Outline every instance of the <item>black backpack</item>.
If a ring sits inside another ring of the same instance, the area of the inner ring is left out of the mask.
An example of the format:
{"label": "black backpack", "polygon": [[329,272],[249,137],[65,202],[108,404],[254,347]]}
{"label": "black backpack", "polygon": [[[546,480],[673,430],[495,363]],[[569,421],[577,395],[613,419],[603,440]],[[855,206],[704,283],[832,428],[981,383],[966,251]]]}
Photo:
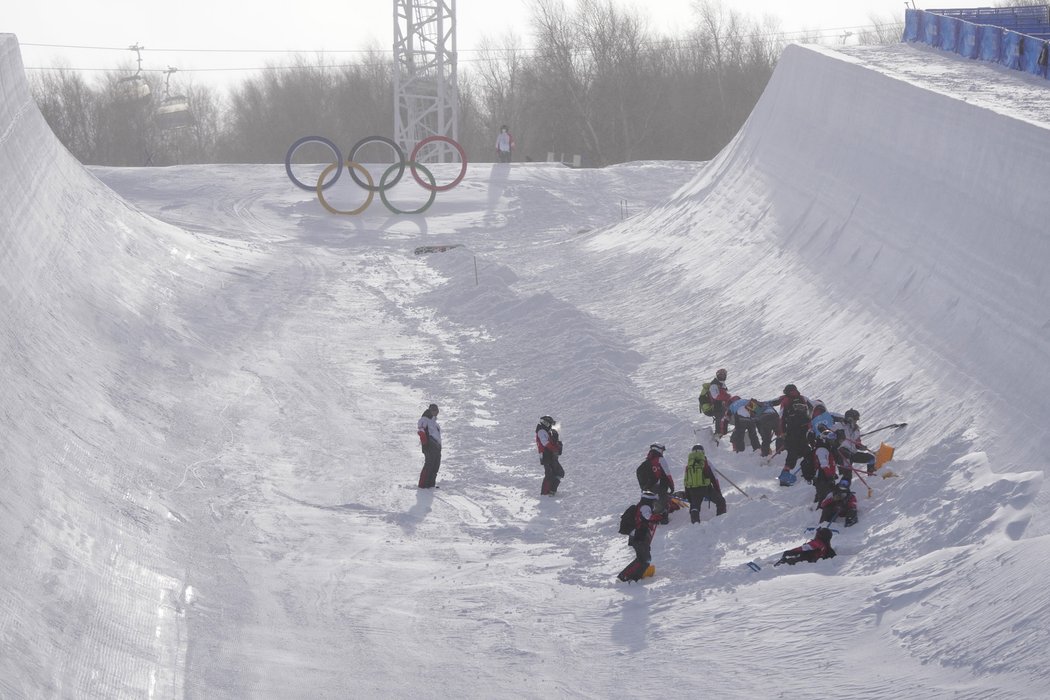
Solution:
{"label": "black backpack", "polygon": [[787,430],[796,430],[808,425],[810,421],[810,409],[808,404],[804,398],[800,397],[796,397],[788,406],[785,412],[784,425]]}
{"label": "black backpack", "polygon": [[636,470],[636,475],[640,489],[645,491],[654,489],[656,480],[652,466],[648,460],[644,460]]}
{"label": "black backpack", "polygon": [[631,504],[624,512],[621,516],[618,533],[624,535],[630,535],[636,528],[637,512],[638,508],[637,504]]}

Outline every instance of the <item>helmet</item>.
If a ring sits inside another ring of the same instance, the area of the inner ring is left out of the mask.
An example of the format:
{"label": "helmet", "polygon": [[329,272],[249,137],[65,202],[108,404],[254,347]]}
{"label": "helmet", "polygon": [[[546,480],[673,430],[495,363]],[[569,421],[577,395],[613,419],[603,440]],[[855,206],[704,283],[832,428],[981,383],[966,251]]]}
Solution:
{"label": "helmet", "polygon": [[860,414],[856,409],[851,408],[845,412],[844,416],[847,421],[851,420],[855,422],[859,420]]}
{"label": "helmet", "polygon": [[793,396],[799,393],[796,385],[792,384],[787,384],[784,388],[783,393],[786,395]]}
{"label": "helmet", "polygon": [[539,420],[540,424],[547,428],[549,428],[553,426],[555,422],[554,418],[548,415],[544,415]]}
{"label": "helmet", "polygon": [[817,399],[813,401],[813,414],[815,417],[819,413],[823,413],[827,411],[825,404],[821,400]]}
{"label": "helmet", "polygon": [[716,371],[716,379],[720,381],[724,381],[727,376],[727,372],[725,368],[721,368]]}
{"label": "helmet", "polygon": [[705,450],[702,444],[696,444],[692,446],[691,451],[697,451],[704,452]]}
{"label": "helmet", "polygon": [[830,543],[832,536],[832,530],[826,527],[821,527],[816,530],[816,538],[819,539],[825,543]]}
{"label": "helmet", "polygon": [[837,484],[838,488],[845,490],[849,490],[850,485],[850,481],[846,478],[842,478]]}
{"label": "helmet", "polygon": [[650,491],[642,491],[641,495],[641,499],[646,500],[655,500],[658,498],[656,494]]}
{"label": "helmet", "polygon": [[666,449],[664,445],[659,443],[654,443],[649,446],[649,450],[658,452],[661,455],[663,455]]}

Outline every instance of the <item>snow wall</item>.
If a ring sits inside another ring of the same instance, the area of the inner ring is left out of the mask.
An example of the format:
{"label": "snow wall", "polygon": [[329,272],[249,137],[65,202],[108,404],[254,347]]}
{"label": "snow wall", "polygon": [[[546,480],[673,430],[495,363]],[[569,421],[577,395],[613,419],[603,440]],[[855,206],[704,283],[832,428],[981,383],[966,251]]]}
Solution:
{"label": "snow wall", "polygon": [[[1046,366],[1050,356],[1050,275],[1047,270],[1050,251],[1043,194],[1050,188],[1050,132],[1045,125],[1026,124],[918,87],[902,90],[901,82],[826,53],[789,46],[752,120],[761,121],[761,129],[745,128],[731,153],[750,153],[750,175],[769,181],[786,251],[796,251],[812,265],[814,274],[838,276],[860,298],[910,329],[909,335],[955,364],[964,356],[984,359],[965,372],[986,389],[988,402],[1040,407],[1050,387],[1050,375],[1031,369]],[[793,94],[793,102],[812,105],[809,111],[777,109],[780,94]]]}
{"label": "snow wall", "polygon": [[164,404],[178,403],[174,395],[139,401],[127,398],[154,394],[149,368],[178,362],[186,337],[170,308],[177,299],[192,299],[199,270],[183,254],[189,235],[135,212],[83,168],[54,137],[30,95],[15,35],[0,34],[0,205],[0,381],[5,399],[0,418],[0,554],[0,607],[0,697],[140,697],[147,688],[166,697],[182,696],[176,675],[186,638],[180,608],[185,592],[171,547],[171,529],[179,517],[165,506],[153,483],[157,473],[171,468],[164,438],[172,429]]}
{"label": "snow wall", "polygon": [[[965,102],[866,67],[859,59],[832,50],[794,45],[786,49],[771,80],[744,127],[695,182],[683,188],[666,205],[643,214],[647,228],[660,232],[641,244],[654,275],[673,275],[690,293],[669,303],[668,288],[628,277],[615,282],[629,289],[629,305],[608,311],[619,318],[640,318],[632,333],[650,336],[666,367],[653,372],[652,386],[668,385],[711,364],[738,366],[736,386],[768,386],[781,377],[804,378],[832,406],[864,405],[863,424],[909,421],[907,434],[880,434],[929,466],[947,467],[958,454],[934,449],[945,440],[989,453],[996,470],[1045,470],[1043,413],[1050,377],[1039,369],[1050,361],[1050,281],[1046,267],[1050,246],[1042,203],[1049,184],[1050,131],[1045,126]],[[609,275],[630,247],[636,255],[640,243],[613,231],[596,237],[591,247],[608,250]],[[785,275],[795,282],[790,289],[780,288]],[[769,339],[756,347],[755,335]]]}

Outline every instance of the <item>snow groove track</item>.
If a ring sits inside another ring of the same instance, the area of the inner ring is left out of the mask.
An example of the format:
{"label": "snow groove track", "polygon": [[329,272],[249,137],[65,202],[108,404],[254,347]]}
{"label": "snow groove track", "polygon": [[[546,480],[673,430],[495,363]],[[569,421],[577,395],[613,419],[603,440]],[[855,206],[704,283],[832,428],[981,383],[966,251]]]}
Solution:
{"label": "snow groove track", "polygon": [[[1042,399],[1047,393],[1046,294],[1039,258],[1047,251],[1036,220],[1046,191],[1044,126],[940,93],[868,62],[939,63],[907,46],[855,55],[792,47],[738,138],[710,163],[645,162],[584,171],[543,164],[471,165],[466,180],[421,217],[331,217],[275,165],[83,169],[61,148],[30,101],[13,37],[0,35],[0,424],[0,696],[32,698],[614,697],[640,677],[682,677],[682,668],[703,670],[703,689],[720,697],[808,697],[832,675],[848,697],[1046,698],[1050,610],[1040,589],[1050,556],[1045,513]],[[790,380],[837,410],[858,402],[865,423],[908,421],[908,430],[890,433],[902,478],[876,483],[856,525],[835,536],[840,557],[812,566],[746,569],[749,558],[767,562],[815,523],[809,488],[782,489],[756,455],[710,445],[712,460],[750,496],[724,486],[730,512],[694,527],[678,512],[653,543],[658,575],[640,586],[620,586],[612,577],[632,556],[615,530],[616,516],[638,495],[634,470],[651,441],[665,441],[676,480],[696,434],[698,385],[722,364],[731,368],[731,388],[768,398]],[[532,426],[546,412],[561,420],[567,476],[556,498],[542,498]],[[439,402],[446,441],[438,490],[413,489],[421,463],[414,423],[428,401]],[[979,160],[992,185],[964,170],[958,147],[984,134],[993,141]],[[973,65],[971,79],[1027,91],[1024,81]],[[458,246],[428,257],[411,253],[420,243]]]}

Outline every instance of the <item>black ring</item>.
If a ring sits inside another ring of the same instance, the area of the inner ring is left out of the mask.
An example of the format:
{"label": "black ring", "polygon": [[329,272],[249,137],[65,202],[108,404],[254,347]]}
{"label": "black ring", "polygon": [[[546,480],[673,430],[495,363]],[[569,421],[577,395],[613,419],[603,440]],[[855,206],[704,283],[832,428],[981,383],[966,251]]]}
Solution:
{"label": "black ring", "polygon": [[357,151],[370,142],[380,142],[386,144],[392,148],[398,157],[398,174],[388,183],[382,182],[378,185],[370,185],[362,181],[352,169],[349,176],[361,187],[372,192],[380,192],[396,185],[405,173],[406,161],[403,150],[391,139],[380,136],[372,136],[361,139],[353,146],[348,156],[348,161],[359,162],[356,158]]}

